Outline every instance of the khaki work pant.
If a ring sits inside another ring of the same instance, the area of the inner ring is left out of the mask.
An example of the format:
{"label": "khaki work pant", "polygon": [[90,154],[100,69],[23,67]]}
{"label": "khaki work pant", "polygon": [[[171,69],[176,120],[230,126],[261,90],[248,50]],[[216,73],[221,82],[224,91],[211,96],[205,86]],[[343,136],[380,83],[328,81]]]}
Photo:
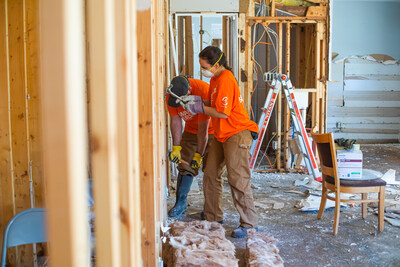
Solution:
{"label": "khaki work pant", "polygon": [[[191,168],[191,162],[197,150],[197,134],[194,134],[184,131],[182,135],[181,142],[181,148],[182,146],[181,155],[181,163],[178,164],[178,170],[181,175],[185,175],[189,174],[193,176],[198,176],[198,170]],[[210,134],[208,136],[208,142],[206,147],[202,164],[204,171],[204,166],[206,166],[208,152],[211,144],[214,139],[214,135]]]}
{"label": "khaki work pant", "polygon": [[223,143],[214,139],[208,154],[208,162],[204,169],[203,188],[205,201],[204,206],[204,211],[206,220],[211,221],[219,221],[223,220],[222,198],[223,192],[223,180],[218,174],[218,168],[224,160],[227,168],[228,178],[228,182],[230,185],[234,205],[240,216],[240,225],[247,228],[257,227],[258,222],[258,218],[254,204],[250,181],[251,175],[249,165],[250,148],[252,141],[250,131],[245,130],[232,136]]}

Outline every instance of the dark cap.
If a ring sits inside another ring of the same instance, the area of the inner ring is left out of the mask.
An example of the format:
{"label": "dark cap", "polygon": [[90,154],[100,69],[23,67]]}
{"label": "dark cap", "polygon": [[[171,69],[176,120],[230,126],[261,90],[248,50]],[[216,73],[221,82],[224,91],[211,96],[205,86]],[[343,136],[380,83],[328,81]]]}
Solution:
{"label": "dark cap", "polygon": [[[186,77],[182,76],[176,76],[176,77],[172,79],[171,84],[172,86],[171,91],[178,96],[183,96],[187,94],[190,86],[190,82],[189,81]],[[176,97],[170,94],[169,97],[168,101],[168,105],[175,108],[181,106],[177,103],[176,102]]]}

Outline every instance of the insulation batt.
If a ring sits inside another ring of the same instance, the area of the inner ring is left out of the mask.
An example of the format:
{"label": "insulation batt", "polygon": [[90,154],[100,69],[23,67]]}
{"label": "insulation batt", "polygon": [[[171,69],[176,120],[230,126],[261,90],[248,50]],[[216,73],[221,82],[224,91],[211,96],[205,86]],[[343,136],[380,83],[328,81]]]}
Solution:
{"label": "insulation batt", "polygon": [[164,261],[168,267],[171,266],[213,266],[217,267],[234,266],[238,266],[238,261],[235,257],[235,248],[233,244],[225,238],[225,230],[219,223],[204,221],[194,221],[192,222],[176,222],[171,225],[170,233],[167,239],[167,243],[163,246],[163,255]]}
{"label": "insulation batt", "polygon": [[246,266],[251,267],[279,267],[284,266],[284,260],[280,257],[278,248],[276,246],[276,240],[273,236],[263,233],[257,233],[254,229],[250,229],[248,233],[246,248],[247,259]]}

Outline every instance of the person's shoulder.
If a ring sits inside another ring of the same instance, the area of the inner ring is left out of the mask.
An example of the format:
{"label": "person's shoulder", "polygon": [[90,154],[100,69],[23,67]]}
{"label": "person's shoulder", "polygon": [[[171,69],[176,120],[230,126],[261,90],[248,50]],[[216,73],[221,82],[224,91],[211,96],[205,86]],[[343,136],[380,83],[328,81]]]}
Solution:
{"label": "person's shoulder", "polygon": [[189,81],[192,87],[198,87],[205,86],[209,86],[209,84],[208,83],[204,81],[199,79],[195,79],[189,78]]}
{"label": "person's shoulder", "polygon": [[190,79],[191,86],[193,91],[193,93],[198,92],[208,91],[209,85],[207,82],[197,79]]}

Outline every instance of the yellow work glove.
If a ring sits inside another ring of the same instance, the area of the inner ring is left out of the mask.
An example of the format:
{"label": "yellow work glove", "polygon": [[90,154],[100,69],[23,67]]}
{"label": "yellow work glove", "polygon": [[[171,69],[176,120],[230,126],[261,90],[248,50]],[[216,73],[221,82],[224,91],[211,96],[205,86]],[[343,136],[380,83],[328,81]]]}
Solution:
{"label": "yellow work glove", "polygon": [[171,152],[169,154],[169,158],[172,162],[179,163],[180,163],[181,157],[181,153],[179,152],[183,149],[182,148],[181,146],[173,146],[173,148]]}
{"label": "yellow work glove", "polygon": [[203,158],[200,154],[196,152],[194,155],[194,156],[191,162],[191,168],[192,168],[196,170],[198,170],[201,166]]}

